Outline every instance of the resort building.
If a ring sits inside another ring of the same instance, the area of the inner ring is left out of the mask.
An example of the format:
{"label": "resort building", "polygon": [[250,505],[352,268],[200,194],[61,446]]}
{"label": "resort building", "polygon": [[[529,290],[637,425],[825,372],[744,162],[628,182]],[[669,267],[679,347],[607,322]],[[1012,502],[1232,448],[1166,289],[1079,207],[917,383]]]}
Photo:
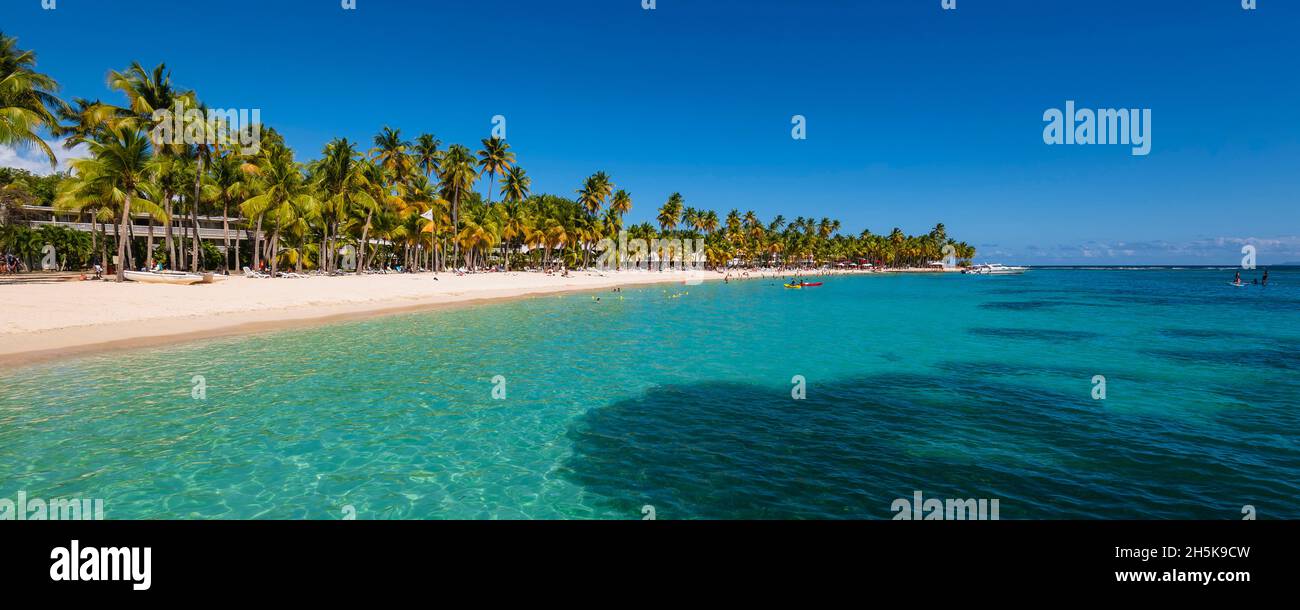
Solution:
{"label": "resort building", "polygon": [[[58,210],[49,206],[30,206],[22,206],[26,224],[35,227],[50,225],[65,227],[85,232],[106,229],[111,235],[115,229],[114,222],[105,223],[101,228],[91,224],[89,215]],[[220,249],[228,240],[233,243],[239,240],[253,240],[256,234],[253,229],[239,228],[245,222],[243,218],[210,216],[198,216],[198,235],[200,239],[215,242]],[[165,237],[166,227],[155,221],[151,224],[149,214],[133,214],[131,229],[134,238],[148,237],[151,233],[157,239]],[[175,215],[172,220],[173,237],[184,236],[192,239],[194,224],[189,216]],[[229,226],[228,232],[222,225]]]}

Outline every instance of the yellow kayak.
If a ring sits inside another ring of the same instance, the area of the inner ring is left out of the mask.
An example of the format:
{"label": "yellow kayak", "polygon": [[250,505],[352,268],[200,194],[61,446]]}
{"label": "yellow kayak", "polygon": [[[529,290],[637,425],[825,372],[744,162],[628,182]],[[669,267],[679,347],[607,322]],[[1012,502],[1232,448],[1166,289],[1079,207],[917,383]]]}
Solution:
{"label": "yellow kayak", "polygon": [[788,284],[784,284],[784,287],[788,289],[801,289],[804,287],[802,284],[796,285]]}

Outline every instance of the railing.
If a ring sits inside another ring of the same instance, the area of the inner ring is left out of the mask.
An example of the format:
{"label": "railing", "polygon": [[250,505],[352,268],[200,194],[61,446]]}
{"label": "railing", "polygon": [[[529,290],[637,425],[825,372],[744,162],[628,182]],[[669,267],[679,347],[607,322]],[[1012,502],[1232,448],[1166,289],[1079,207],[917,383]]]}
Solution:
{"label": "railing", "polygon": [[[251,240],[256,231],[236,228],[243,219],[199,216],[199,239],[218,241],[222,241],[228,236],[231,241],[238,239]],[[90,223],[79,221],[59,220],[57,216],[79,216],[77,212],[58,210],[49,206],[23,206],[24,211],[50,214],[50,220],[28,220],[27,223],[34,226],[61,226],[85,232],[98,231],[97,223]],[[173,237],[180,238],[185,230],[190,230],[189,217],[176,216],[173,223]],[[149,226],[133,223],[132,228],[135,238],[148,237]],[[153,225],[153,234],[156,239],[164,238],[165,234],[165,227],[161,225]],[[219,227],[203,226],[205,221],[211,223],[219,223],[224,220],[231,225],[228,232]],[[147,214],[133,215],[133,220],[150,218]],[[111,232],[114,224],[105,222],[104,226]],[[266,238],[266,233],[262,232],[262,237]]]}

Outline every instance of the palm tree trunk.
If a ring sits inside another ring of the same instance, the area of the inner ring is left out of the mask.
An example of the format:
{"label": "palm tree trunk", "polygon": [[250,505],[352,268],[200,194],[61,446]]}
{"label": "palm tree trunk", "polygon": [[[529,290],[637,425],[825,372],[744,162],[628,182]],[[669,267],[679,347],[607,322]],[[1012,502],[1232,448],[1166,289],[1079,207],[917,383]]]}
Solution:
{"label": "palm tree trunk", "polygon": [[269,248],[268,257],[270,261],[271,275],[273,278],[277,276],[278,260],[278,256],[274,256],[278,252],[279,229],[273,231],[271,238],[268,242]]}
{"label": "palm tree trunk", "polygon": [[201,261],[201,253],[198,221],[197,214],[197,205],[192,212],[192,223],[194,224],[192,236],[191,249],[191,257],[190,262],[191,272],[197,272]]}
{"label": "palm tree trunk", "polygon": [[262,226],[262,217],[259,215],[256,222],[256,229],[253,237],[254,241],[253,256],[253,271],[259,270],[261,265],[261,260],[260,256],[261,252]]}
{"label": "palm tree trunk", "polygon": [[[188,227],[183,222],[179,227],[179,233],[176,240],[177,254],[177,270],[181,270],[188,265],[187,260],[188,253],[186,245],[188,238]],[[183,207],[178,210],[183,220],[185,217],[185,212]]]}
{"label": "palm tree trunk", "polygon": [[356,271],[357,276],[362,274],[365,267],[365,259],[368,248],[368,231],[372,218],[372,211],[368,211],[365,224],[363,227],[363,232],[361,238],[361,242],[358,255],[358,265]]}
{"label": "palm tree trunk", "polygon": [[[454,190],[453,197],[452,215],[453,225],[453,237],[459,234],[458,211],[460,187],[458,183]],[[453,238],[454,256],[453,261],[459,258],[460,248],[458,239]]]}
{"label": "palm tree trunk", "polygon": [[154,266],[153,252],[154,236],[154,220],[151,216],[149,220],[146,256],[146,266],[152,270]]}
{"label": "palm tree trunk", "polygon": [[163,191],[166,216],[164,233],[168,257],[168,266],[172,271],[177,270],[177,259],[174,241],[173,228],[173,218],[172,213],[173,209],[170,191],[165,190]]}
{"label": "palm tree trunk", "polygon": [[128,214],[126,227],[127,227],[126,235],[127,251],[127,256],[130,262],[130,266],[133,270],[136,268],[133,247],[134,232],[133,225]]}
{"label": "palm tree trunk", "polygon": [[129,228],[130,210],[132,198],[129,188],[126,192],[121,223],[118,229],[119,236],[118,243],[118,258],[119,262],[117,266],[117,282],[124,282],[125,278],[124,274],[127,251],[127,245],[120,235],[124,233],[129,233]]}
{"label": "palm tree trunk", "polygon": [[97,237],[95,229],[95,219],[92,213],[90,219],[91,220],[90,225],[91,230],[92,242],[91,252],[93,253],[98,250],[97,243]]}
{"label": "palm tree trunk", "polygon": [[223,196],[222,224],[223,232],[223,267],[227,270],[229,269],[230,257],[229,223],[228,222],[229,202]]}
{"label": "palm tree trunk", "polygon": [[237,228],[235,235],[235,248],[234,252],[235,256],[235,261],[234,270],[241,270],[240,249],[240,232]]}
{"label": "palm tree trunk", "polygon": [[192,220],[194,231],[192,245],[191,272],[197,272],[200,258],[198,212],[201,197],[200,195],[201,179],[204,168],[204,160],[201,151],[196,153],[196,160],[197,166],[196,170],[195,193],[192,209]]}
{"label": "palm tree trunk", "polygon": [[327,262],[327,272],[332,273],[335,271],[337,263],[337,223],[327,224],[328,229],[329,243],[326,260]]}
{"label": "palm tree trunk", "polygon": [[99,226],[101,235],[100,234],[99,246],[101,257],[101,264],[106,273],[109,264],[107,246],[107,228],[103,222],[96,222]]}

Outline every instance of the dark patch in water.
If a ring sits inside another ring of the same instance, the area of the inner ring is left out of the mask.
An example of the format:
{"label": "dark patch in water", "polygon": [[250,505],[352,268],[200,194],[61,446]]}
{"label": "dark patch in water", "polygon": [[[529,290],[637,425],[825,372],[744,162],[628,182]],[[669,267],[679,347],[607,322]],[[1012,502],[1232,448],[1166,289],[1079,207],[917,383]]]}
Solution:
{"label": "dark patch in water", "polygon": [[1159,334],[1175,338],[1221,338],[1225,335],[1222,331],[1218,331],[1195,329],[1172,328],[1160,329]]}
{"label": "dark patch in water", "polygon": [[1089,399],[1086,383],[1076,396],[959,372],[940,376],[892,375],[833,382],[810,381],[807,401],[792,401],[789,388],[720,383],[655,387],[641,396],[589,411],[569,429],[574,452],[560,473],[630,519],[640,518],[642,505],[653,505],[659,519],[719,519],[892,518],[891,502],[920,490],[932,498],[1000,498],[1002,518],[1231,518],[1244,496],[1275,507],[1281,519],[1299,515],[1293,504],[1300,461],[1276,443],[1263,447],[1241,441],[1250,434],[1269,434],[1275,422],[1229,420],[1209,431],[1203,421],[1110,411]]}
{"label": "dark patch in water", "polygon": [[1063,305],[1059,302],[1045,301],[998,301],[983,303],[979,307],[986,309],[1022,311],[1051,308]]}
{"label": "dark patch in water", "polygon": [[[1035,364],[1010,364],[1000,361],[950,360],[935,364],[934,368],[941,371],[956,371],[961,373],[1010,377],[1023,377],[1030,376],[1039,377],[1050,376],[1082,380],[1081,383],[1091,383],[1091,379],[1098,373],[1094,370]],[[1106,375],[1109,381],[1122,380],[1137,383],[1142,381],[1142,377],[1111,374]]]}
{"label": "dark patch in water", "polygon": [[1159,349],[1145,350],[1146,354],[1182,363],[1228,367],[1267,367],[1288,370],[1300,370],[1300,352],[1260,348],[1256,349],[1211,350],[1179,349]]}
{"label": "dark patch in water", "polygon": [[1020,340],[1047,341],[1051,342],[1062,341],[1082,341],[1103,336],[1094,332],[1044,329],[992,328],[978,327],[967,330],[970,334],[987,337]]}

